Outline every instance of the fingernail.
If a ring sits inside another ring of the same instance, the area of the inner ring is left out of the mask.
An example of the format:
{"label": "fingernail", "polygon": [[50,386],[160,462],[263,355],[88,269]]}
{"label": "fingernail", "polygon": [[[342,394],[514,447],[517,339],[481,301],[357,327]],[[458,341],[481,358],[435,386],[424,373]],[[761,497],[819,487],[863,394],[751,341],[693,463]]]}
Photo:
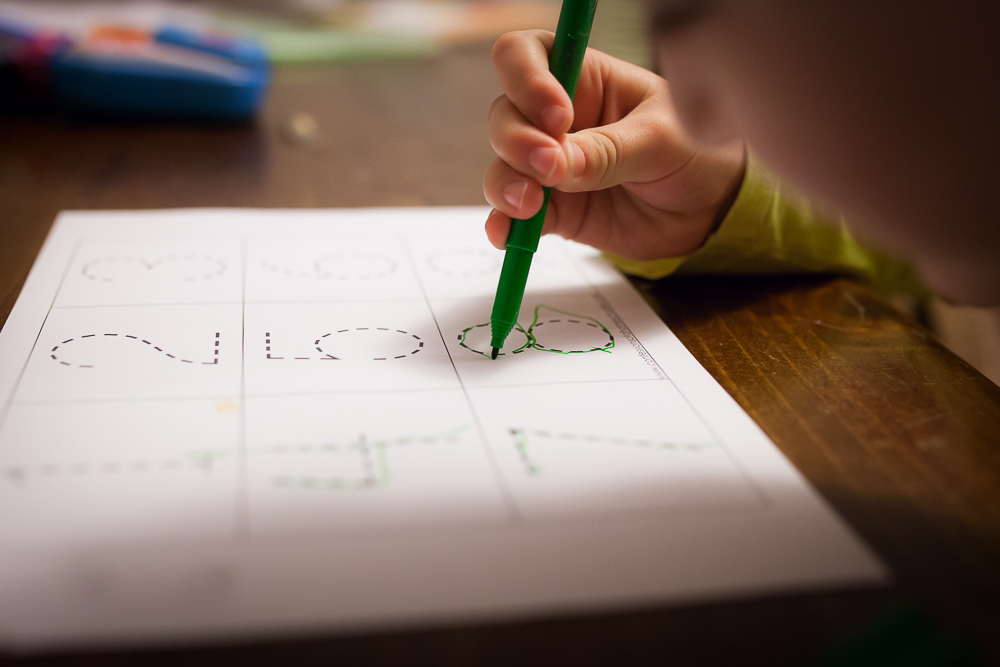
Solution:
{"label": "fingernail", "polygon": [[581,147],[574,143],[570,143],[567,153],[569,162],[569,171],[575,179],[583,176],[586,165],[586,157]]}
{"label": "fingernail", "polygon": [[551,135],[561,134],[564,130],[565,121],[568,115],[567,110],[558,105],[551,105],[542,109],[540,116],[542,125],[542,129]]}
{"label": "fingernail", "polygon": [[504,190],[504,198],[510,205],[518,209],[521,207],[528,186],[528,182],[514,182],[507,185]]}
{"label": "fingernail", "polygon": [[558,150],[550,147],[535,148],[529,155],[529,164],[540,176],[547,177],[552,174],[556,166]]}

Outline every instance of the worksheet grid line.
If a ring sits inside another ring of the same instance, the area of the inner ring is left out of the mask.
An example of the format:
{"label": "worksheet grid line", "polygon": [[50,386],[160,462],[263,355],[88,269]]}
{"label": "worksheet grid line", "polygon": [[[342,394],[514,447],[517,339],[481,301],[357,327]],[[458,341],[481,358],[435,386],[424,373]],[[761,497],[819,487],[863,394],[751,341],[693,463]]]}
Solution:
{"label": "worksheet grid line", "polygon": [[481,417],[476,410],[463,380],[457,368],[425,288],[409,245],[408,240],[405,235],[399,235],[399,242],[410,265],[425,303],[434,321],[450,363],[461,388],[468,408],[473,418],[499,492],[510,521],[514,524],[520,523],[523,519],[521,512],[504,476],[482,425]]}
{"label": "worksheet grid line", "polygon": [[247,453],[246,375],[246,296],[248,239],[244,236],[241,241],[242,304],[241,321],[241,351],[240,382],[238,416],[236,502],[234,521],[234,537],[237,541],[250,538],[249,493],[249,465]]}

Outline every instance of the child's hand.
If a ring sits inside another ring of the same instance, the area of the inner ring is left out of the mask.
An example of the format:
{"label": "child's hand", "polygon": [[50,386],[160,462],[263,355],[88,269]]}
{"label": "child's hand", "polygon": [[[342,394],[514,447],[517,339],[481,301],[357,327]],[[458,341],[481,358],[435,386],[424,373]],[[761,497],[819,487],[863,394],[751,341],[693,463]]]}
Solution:
{"label": "child's hand", "polygon": [[488,116],[490,141],[498,156],[489,166],[484,181],[485,197],[494,208],[485,226],[492,245],[504,248],[512,217],[526,219],[538,211],[543,200],[542,186],[554,186],[543,232],[557,234],[630,259],[650,259],[686,255],[704,244],[720,211],[742,182],[744,155],[742,143],[710,148],[695,144],[682,129],[671,105],[667,81],[647,71],[593,50],[587,51],[574,103],[548,69],[548,54],[553,42],[552,32],[526,31],[504,34],[493,48],[493,62],[504,94],[493,103]]}

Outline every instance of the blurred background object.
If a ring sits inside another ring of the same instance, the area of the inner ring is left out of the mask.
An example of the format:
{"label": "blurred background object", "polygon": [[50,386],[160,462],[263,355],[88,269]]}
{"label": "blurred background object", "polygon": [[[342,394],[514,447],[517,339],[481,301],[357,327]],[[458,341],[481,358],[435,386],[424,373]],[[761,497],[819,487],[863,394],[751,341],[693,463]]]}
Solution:
{"label": "blurred background object", "polygon": [[600,0],[599,8],[591,36],[590,47],[649,70],[655,71],[652,45],[648,25],[641,0]]}
{"label": "blurred background object", "polygon": [[281,127],[282,136],[290,145],[299,145],[318,146],[320,139],[319,126],[314,116],[303,111],[291,114]]}
{"label": "blurred background object", "polygon": [[940,299],[934,299],[928,307],[929,325],[947,347],[995,383],[1000,385],[1000,307],[984,308],[951,305]]}
{"label": "blurred background object", "polygon": [[[38,106],[40,101],[57,102],[73,109],[99,114],[245,118],[258,110],[269,80],[265,64],[427,58],[447,48],[470,43],[491,42],[505,32],[521,29],[554,29],[560,7],[558,0],[288,0],[284,2],[220,0],[214,3],[186,3],[146,0],[131,2],[91,2],[84,0],[0,0],[0,61],[6,100],[0,110]],[[591,40],[595,48],[648,68],[652,58],[638,0],[605,0]],[[15,79],[21,87],[9,87]]]}
{"label": "blurred background object", "polygon": [[251,39],[235,37],[215,29],[207,11],[157,3],[94,4],[84,3],[0,2],[0,32],[3,36],[3,58],[12,75],[7,79],[23,84],[16,94],[41,96],[59,105],[94,115],[142,117],[186,117],[237,120],[250,117],[260,106],[269,81],[268,58],[259,44]]}
{"label": "blurred background object", "polygon": [[299,5],[313,8],[313,15],[318,22],[335,28],[400,36],[424,37],[439,43],[460,43],[481,40],[494,40],[505,32],[530,28],[555,29],[560,6],[558,2],[485,0],[474,1],[450,0],[381,0],[372,2],[328,3],[305,2]]}

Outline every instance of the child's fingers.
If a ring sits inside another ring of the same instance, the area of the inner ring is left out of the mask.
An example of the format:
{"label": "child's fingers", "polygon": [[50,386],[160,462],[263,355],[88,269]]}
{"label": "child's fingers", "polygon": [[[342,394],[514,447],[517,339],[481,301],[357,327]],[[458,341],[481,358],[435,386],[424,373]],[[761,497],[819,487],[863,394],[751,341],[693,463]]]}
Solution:
{"label": "child's fingers", "polygon": [[562,181],[566,173],[567,160],[562,146],[554,139],[529,123],[521,113],[505,96],[501,96],[492,105],[488,117],[489,137],[491,145],[500,158],[515,170],[532,178],[543,185],[552,186]]}
{"label": "child's fingers", "polygon": [[511,223],[511,217],[495,209],[490,212],[485,225],[485,228],[488,239],[493,246],[501,250],[506,249],[506,241],[509,234]]}
{"label": "child's fingers", "polygon": [[492,50],[493,65],[504,93],[529,122],[552,136],[560,136],[570,129],[573,117],[573,105],[568,95],[548,69],[548,57],[553,39],[553,34],[545,31],[523,31],[504,34],[498,40]]}
{"label": "child's fingers", "polygon": [[[570,239],[581,229],[579,215],[574,219],[565,215],[561,216],[556,215],[557,207],[551,201],[543,226],[542,235],[555,233]],[[485,228],[488,239],[493,246],[502,250],[506,248],[506,242],[510,231],[512,219],[510,215],[494,209],[490,213],[486,222]],[[557,193],[553,193],[555,200],[565,196]],[[573,212],[578,214],[579,210]]]}
{"label": "child's fingers", "polygon": [[483,189],[487,201],[496,209],[509,216],[523,219],[532,216],[540,209],[544,197],[541,185],[515,170],[501,159],[496,157],[488,167],[484,178]]}

